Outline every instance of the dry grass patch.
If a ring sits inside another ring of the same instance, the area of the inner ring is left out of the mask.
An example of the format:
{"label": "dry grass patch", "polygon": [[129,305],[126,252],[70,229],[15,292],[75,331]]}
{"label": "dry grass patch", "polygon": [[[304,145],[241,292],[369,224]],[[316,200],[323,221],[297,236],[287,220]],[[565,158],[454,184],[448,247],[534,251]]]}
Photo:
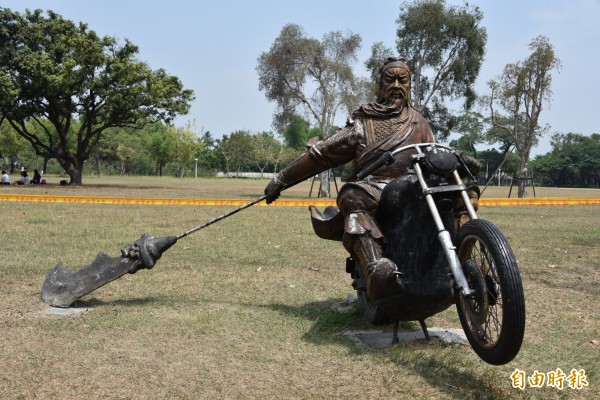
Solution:
{"label": "dry grass patch", "polygon": [[[448,345],[438,341],[414,342],[380,350],[357,346],[342,334],[348,330],[370,328],[359,315],[340,315],[330,309],[332,304],[345,298],[351,290],[349,277],[344,271],[345,252],[339,243],[320,240],[312,232],[306,209],[287,207],[253,207],[185,238],[168,251],[153,270],[125,276],[84,297],[78,305],[90,310],[73,316],[48,315],[38,296],[44,277],[59,259],[72,270],[91,262],[100,249],[114,256],[146,231],[156,236],[176,234],[230,210],[226,207],[126,206],[70,204],[0,203],[2,219],[0,256],[0,324],[2,328],[0,397],[9,399],[52,398],[70,399],[91,398],[129,399],[198,398],[461,398],[590,398],[599,397],[600,314],[598,310],[600,275],[600,207],[484,207],[479,215],[497,223],[509,239],[518,258],[525,286],[527,321],[524,346],[514,362],[496,368],[482,363],[467,345]],[[512,389],[509,375],[517,368],[526,372],[585,369],[590,387],[580,390],[547,388]],[[207,197],[258,197],[265,182],[246,181],[237,189],[230,179],[222,184],[237,194],[226,196],[215,180],[213,189],[203,190]],[[127,189],[102,188],[112,196],[162,197],[143,180],[127,182]],[[430,326],[460,327],[453,307],[427,321]],[[189,197],[191,188],[173,185],[169,197]],[[307,197],[308,185],[296,194]],[[418,325],[407,323],[404,327],[418,329]]]}

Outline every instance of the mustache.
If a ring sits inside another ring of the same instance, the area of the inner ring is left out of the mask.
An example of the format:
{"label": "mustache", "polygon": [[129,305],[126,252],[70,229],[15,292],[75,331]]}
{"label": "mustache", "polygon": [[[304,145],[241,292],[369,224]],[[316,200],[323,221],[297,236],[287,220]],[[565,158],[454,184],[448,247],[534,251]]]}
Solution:
{"label": "mustache", "polygon": [[396,95],[399,94],[399,97],[402,103],[406,103],[408,98],[408,93],[406,89],[401,87],[402,88],[391,88],[383,93],[379,100],[380,103],[389,105],[394,103],[398,100]]}

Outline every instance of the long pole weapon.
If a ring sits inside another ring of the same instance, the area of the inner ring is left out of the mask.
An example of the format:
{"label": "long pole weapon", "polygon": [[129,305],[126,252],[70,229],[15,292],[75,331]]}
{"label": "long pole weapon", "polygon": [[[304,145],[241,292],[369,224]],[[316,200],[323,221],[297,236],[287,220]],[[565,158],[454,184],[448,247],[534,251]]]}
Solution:
{"label": "long pole weapon", "polygon": [[74,271],[65,268],[60,261],[48,274],[41,289],[41,298],[44,303],[56,307],[69,307],[77,300],[83,296],[128,273],[134,273],[141,269],[152,269],[162,254],[180,239],[250,207],[266,199],[268,195],[264,195],[252,201],[202,224],[174,236],[166,236],[155,238],[145,232],[134,244],[121,249],[121,257],[111,257],[103,252],[99,253],[92,263]]}

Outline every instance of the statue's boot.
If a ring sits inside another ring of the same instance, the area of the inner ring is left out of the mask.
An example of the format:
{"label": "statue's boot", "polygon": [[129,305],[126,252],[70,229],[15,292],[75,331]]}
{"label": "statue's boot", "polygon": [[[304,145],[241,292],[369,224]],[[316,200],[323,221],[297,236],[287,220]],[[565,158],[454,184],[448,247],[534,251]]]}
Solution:
{"label": "statue's boot", "polygon": [[[470,216],[462,199],[460,196],[456,201],[454,205],[454,215],[456,223],[456,229],[459,229],[465,224],[471,220]],[[469,198],[471,205],[476,212],[478,209],[479,199],[481,195],[481,192],[478,186],[473,184],[467,188],[467,194]]]}
{"label": "statue's boot", "polygon": [[357,214],[351,214],[346,220],[346,228],[343,241],[344,245],[358,264],[364,281],[366,286],[368,296],[373,302],[377,302],[387,297],[401,294],[403,288],[398,269],[395,263],[391,260],[383,256],[383,238],[373,218],[368,214],[361,212],[357,219]]}

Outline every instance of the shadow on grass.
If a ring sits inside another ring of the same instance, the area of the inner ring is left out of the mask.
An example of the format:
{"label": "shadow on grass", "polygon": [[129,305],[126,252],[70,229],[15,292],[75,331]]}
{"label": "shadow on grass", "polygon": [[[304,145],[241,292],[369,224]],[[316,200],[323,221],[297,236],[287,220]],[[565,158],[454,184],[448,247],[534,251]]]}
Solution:
{"label": "shadow on grass", "polygon": [[[493,378],[487,377],[482,370],[480,362],[472,363],[472,357],[465,357],[471,350],[468,346],[444,343],[438,340],[426,341],[422,340],[381,348],[373,348],[366,345],[358,345],[343,333],[352,330],[366,330],[375,328],[357,313],[340,313],[331,308],[340,299],[329,299],[297,305],[281,304],[260,304],[229,302],[233,304],[271,310],[293,319],[304,319],[312,322],[310,329],[302,335],[302,340],[318,345],[332,344],[346,347],[350,355],[369,356],[372,363],[392,363],[401,370],[408,371],[406,379],[415,374],[419,375],[433,387],[450,396],[466,399],[494,399],[503,398],[507,395],[499,391],[493,384]],[[156,305],[172,302],[173,298],[157,296],[105,301],[95,298],[77,301],[73,307],[86,308],[116,306],[130,307]],[[417,330],[419,325],[409,322],[401,324],[404,329]],[[197,306],[201,303],[178,299],[177,303]],[[392,329],[388,326],[382,326],[375,329]]]}
{"label": "shadow on grass", "polygon": [[[297,307],[284,304],[276,304],[265,306],[283,314],[296,318],[300,317],[314,322],[311,329],[303,335],[303,340],[317,344],[336,344],[346,346],[351,354],[371,355],[374,361],[385,360],[419,375],[437,389],[450,395],[473,399],[491,398],[495,399],[506,397],[490,384],[490,380],[473,371],[481,368],[480,363],[469,365],[469,358],[464,357],[465,352],[473,351],[468,346],[446,343],[436,339],[430,341],[422,340],[390,346],[383,348],[375,348],[364,345],[358,345],[343,333],[350,330],[391,329],[390,325],[374,327],[356,313],[345,314],[332,310],[332,305],[340,300],[330,300],[311,302]],[[416,330],[420,329],[419,325],[411,322],[403,322],[400,327]]]}
{"label": "shadow on grass", "polygon": [[126,299],[118,299],[111,301],[104,301],[97,298],[92,298],[84,300],[78,300],[73,303],[71,307],[74,308],[90,308],[112,306],[126,306],[124,307],[135,306],[157,304],[164,304],[166,297],[156,296],[151,296],[147,297]]}

